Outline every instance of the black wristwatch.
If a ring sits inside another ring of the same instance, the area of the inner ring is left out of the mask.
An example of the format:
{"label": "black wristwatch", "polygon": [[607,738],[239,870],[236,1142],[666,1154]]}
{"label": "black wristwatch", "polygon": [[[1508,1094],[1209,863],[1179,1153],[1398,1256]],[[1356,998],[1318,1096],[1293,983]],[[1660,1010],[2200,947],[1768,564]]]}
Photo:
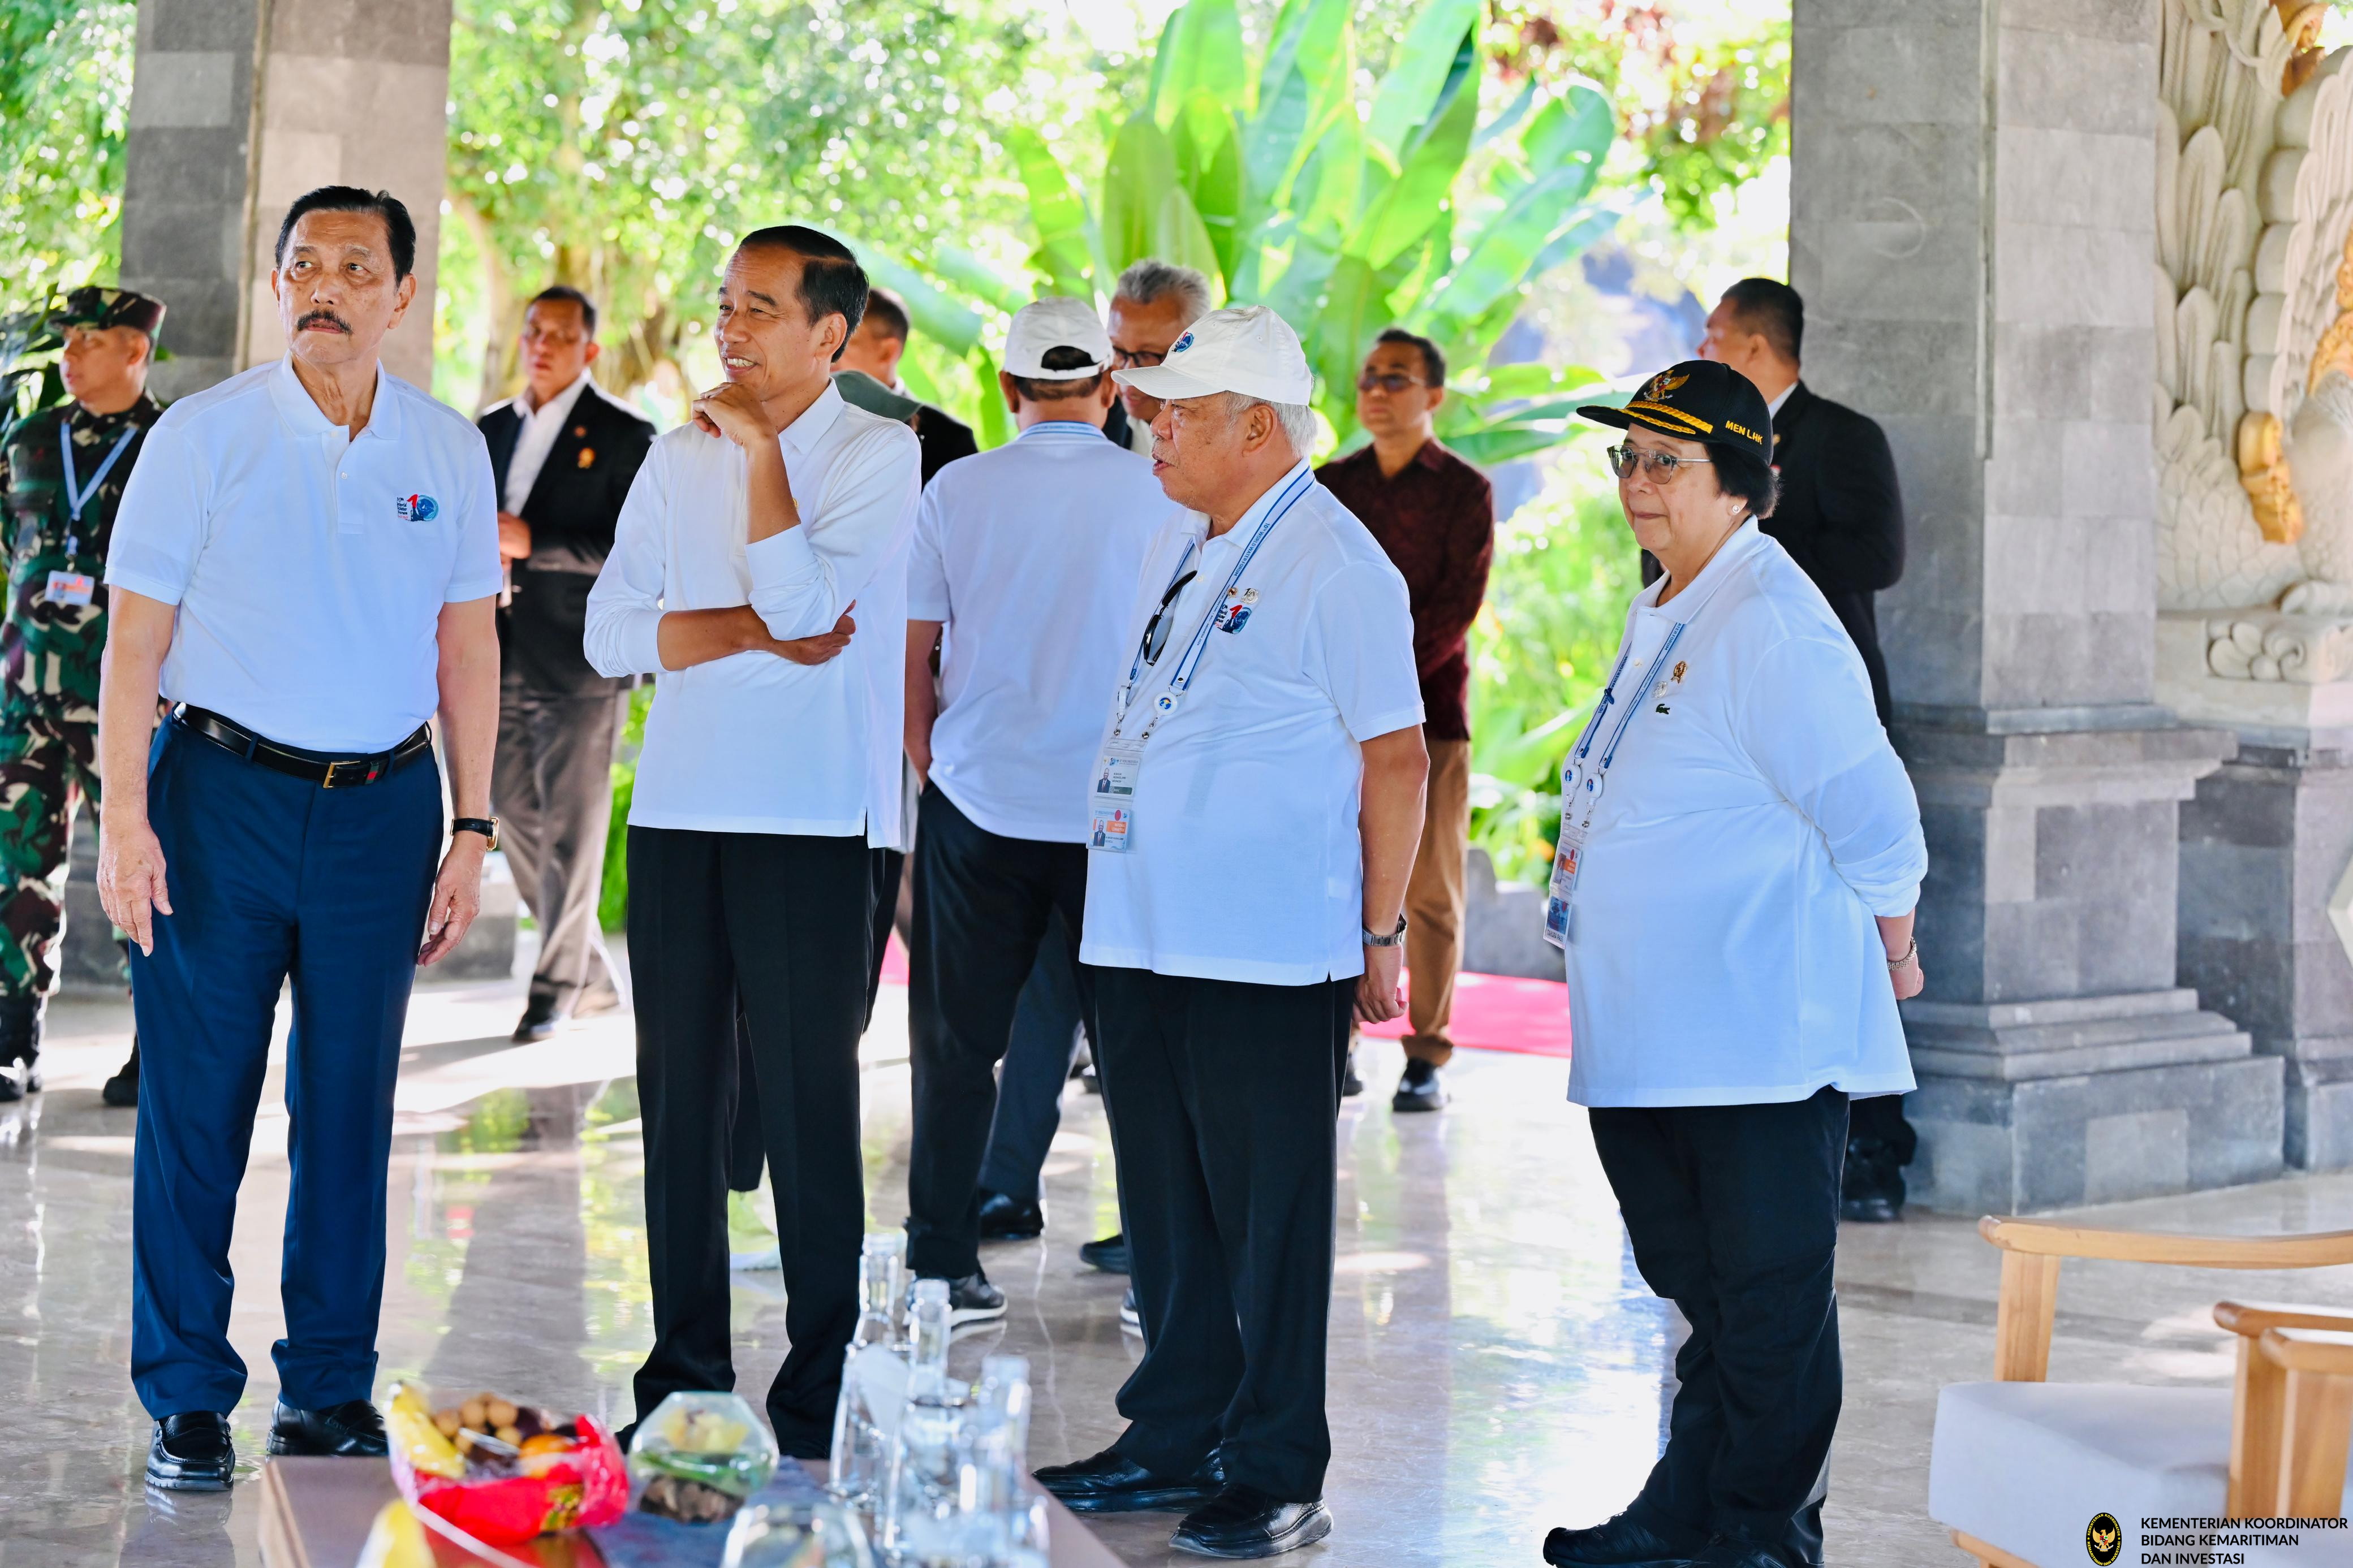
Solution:
{"label": "black wristwatch", "polygon": [[1369,947],[1394,947],[1401,944],[1408,926],[1407,917],[1400,913],[1394,931],[1386,936],[1377,935],[1367,930],[1360,930],[1363,945]]}
{"label": "black wristwatch", "polygon": [[452,820],[450,832],[473,832],[480,835],[487,840],[486,850],[495,850],[499,844],[499,823],[495,817],[484,818],[459,817]]}

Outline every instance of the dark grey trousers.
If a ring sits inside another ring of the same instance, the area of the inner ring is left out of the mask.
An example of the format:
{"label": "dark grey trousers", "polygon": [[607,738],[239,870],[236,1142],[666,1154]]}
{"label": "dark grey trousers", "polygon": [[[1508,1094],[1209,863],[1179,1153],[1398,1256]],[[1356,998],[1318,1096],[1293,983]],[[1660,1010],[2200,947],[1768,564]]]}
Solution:
{"label": "dark grey trousers", "polygon": [[611,768],[628,700],[627,692],[583,697],[536,692],[512,681],[503,685],[492,787],[493,808],[501,819],[501,845],[520,891],[540,930],[542,944],[530,988],[531,998],[563,1012],[615,999],[614,981],[597,917],[612,803]]}

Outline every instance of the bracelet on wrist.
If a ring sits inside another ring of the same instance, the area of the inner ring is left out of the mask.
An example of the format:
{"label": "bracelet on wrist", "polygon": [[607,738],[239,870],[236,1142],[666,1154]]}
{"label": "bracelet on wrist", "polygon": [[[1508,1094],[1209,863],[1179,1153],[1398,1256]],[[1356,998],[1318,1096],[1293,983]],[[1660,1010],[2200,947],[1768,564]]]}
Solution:
{"label": "bracelet on wrist", "polygon": [[1900,968],[1915,958],[1917,952],[1916,936],[1907,943],[1905,951],[1902,954],[1887,959],[1887,964],[1890,969]]}

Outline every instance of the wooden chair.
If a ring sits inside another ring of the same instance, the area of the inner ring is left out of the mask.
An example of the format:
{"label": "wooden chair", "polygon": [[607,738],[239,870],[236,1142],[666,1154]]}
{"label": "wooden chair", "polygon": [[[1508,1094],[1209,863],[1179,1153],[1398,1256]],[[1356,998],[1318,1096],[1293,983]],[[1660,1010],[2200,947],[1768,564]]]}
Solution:
{"label": "wooden chair", "polygon": [[[2008,1385],[2046,1384],[2061,1261],[2076,1258],[2212,1268],[2288,1269],[2353,1264],[2353,1231],[2272,1237],[2201,1237],[2118,1231],[2069,1223],[1985,1216],[1978,1233],[2002,1253],[1993,1384],[1955,1384],[1941,1391],[1931,1466],[1930,1512],[1984,1568],[2052,1568],[2075,1561],[2090,1518],[2113,1512],[2126,1530],[2125,1552],[2137,1558],[2136,1519],[2148,1515],[2333,1518],[2341,1514],[2353,1421],[2353,1310],[2225,1300],[2215,1308],[2216,1323],[2238,1336],[2235,1381],[2226,1401],[2220,1390],[2063,1384],[2031,1390]],[[1996,1436],[2000,1453],[1983,1452]]]}

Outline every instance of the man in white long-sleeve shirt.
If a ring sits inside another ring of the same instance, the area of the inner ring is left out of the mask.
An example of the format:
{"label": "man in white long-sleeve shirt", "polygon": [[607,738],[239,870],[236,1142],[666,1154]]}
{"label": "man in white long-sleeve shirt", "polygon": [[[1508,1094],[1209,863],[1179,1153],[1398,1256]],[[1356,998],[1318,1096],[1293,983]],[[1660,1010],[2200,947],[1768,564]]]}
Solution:
{"label": "man in white long-sleeve shirt", "polygon": [[586,653],[602,674],[658,676],[628,820],[629,918],[655,1344],[634,1383],[640,1416],[674,1391],[733,1386],[725,1218],[726,1130],[738,1089],[733,1006],[741,991],[776,1199],[791,1350],[766,1399],[771,1423],[786,1455],[826,1458],[844,1351],[857,1317],[856,1267],[864,1224],[856,1049],[866,1015],[872,873],[881,849],[904,849],[901,793],[904,552],[918,489],[919,446],[909,427],[845,405],[828,372],[863,312],[869,282],[848,247],[797,225],[757,230],[740,242],[721,284],[714,334],[727,381],[694,402],[694,421],[659,438],[636,479],[586,612]]}

